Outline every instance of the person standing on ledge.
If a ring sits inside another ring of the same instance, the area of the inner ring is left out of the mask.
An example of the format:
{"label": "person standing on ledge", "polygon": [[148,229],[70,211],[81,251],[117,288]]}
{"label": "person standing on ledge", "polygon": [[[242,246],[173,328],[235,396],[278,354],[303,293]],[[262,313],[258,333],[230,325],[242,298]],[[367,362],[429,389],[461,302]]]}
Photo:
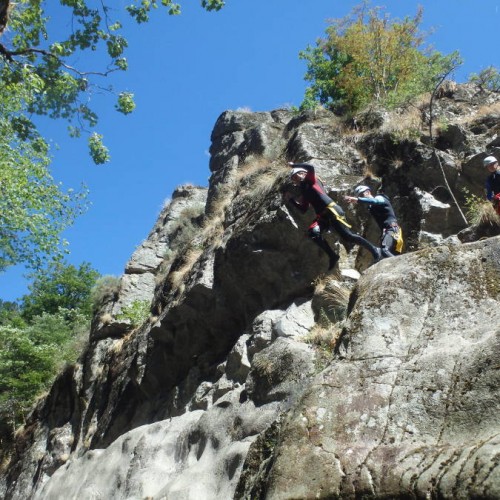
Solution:
{"label": "person standing on ledge", "polygon": [[382,257],[390,257],[398,255],[402,252],[403,242],[402,232],[400,228],[392,205],[388,197],[383,194],[378,194],[374,197],[369,186],[359,185],[354,190],[356,196],[346,196],[345,200],[351,203],[360,203],[368,205],[368,210],[375,220],[382,232],[381,237],[381,247]]}
{"label": "person standing on ledge", "polygon": [[301,195],[297,200],[288,193],[287,200],[304,213],[312,206],[316,214],[316,218],[308,228],[308,236],[315,243],[329,256],[329,271],[333,268],[339,260],[339,256],[330,246],[323,236],[323,232],[331,228],[344,240],[362,246],[370,252],[375,262],[379,261],[381,257],[381,251],[360,235],[351,231],[351,226],[346,222],[344,211],[327,194],[321,181],[316,175],[314,166],[306,163],[295,163],[289,162],[288,165],[292,168],[290,175],[293,185],[300,187]]}

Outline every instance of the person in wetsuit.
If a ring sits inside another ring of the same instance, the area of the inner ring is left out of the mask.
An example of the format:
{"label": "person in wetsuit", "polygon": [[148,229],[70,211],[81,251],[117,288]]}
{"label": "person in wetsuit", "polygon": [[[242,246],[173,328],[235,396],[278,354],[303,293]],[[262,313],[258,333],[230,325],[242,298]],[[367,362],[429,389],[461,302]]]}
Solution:
{"label": "person in wetsuit", "polygon": [[493,156],[487,156],[483,161],[484,167],[488,170],[489,174],[486,179],[485,187],[486,189],[486,196],[488,200],[492,202],[493,206],[498,214],[500,214],[500,170],[497,158]]}
{"label": "person in wetsuit", "polygon": [[353,203],[360,203],[368,205],[368,210],[375,220],[382,232],[381,237],[381,247],[382,257],[390,257],[401,254],[403,243],[402,232],[400,228],[392,205],[388,197],[383,194],[378,194],[374,197],[371,192],[371,189],[367,186],[361,185],[356,187],[354,191],[356,196],[345,196],[346,201]]}
{"label": "person in wetsuit", "polygon": [[314,166],[306,163],[288,163],[292,168],[290,175],[293,184],[300,188],[301,194],[298,199],[289,196],[289,201],[297,208],[305,213],[311,205],[317,216],[308,229],[308,236],[329,256],[329,270],[333,268],[339,259],[339,255],[333,250],[323,236],[323,232],[329,229],[334,230],[342,239],[364,247],[371,253],[375,262],[379,261],[381,257],[380,250],[363,237],[351,231],[350,226],[346,221],[344,210],[328,196],[320,179],[316,176]]}

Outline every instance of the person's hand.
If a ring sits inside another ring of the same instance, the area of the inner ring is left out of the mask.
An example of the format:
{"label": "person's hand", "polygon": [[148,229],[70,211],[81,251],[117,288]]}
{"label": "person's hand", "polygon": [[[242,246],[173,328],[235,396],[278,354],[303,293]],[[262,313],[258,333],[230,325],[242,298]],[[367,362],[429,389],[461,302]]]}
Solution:
{"label": "person's hand", "polygon": [[347,202],[352,203],[356,203],[358,201],[356,197],[349,196],[345,196],[344,198]]}

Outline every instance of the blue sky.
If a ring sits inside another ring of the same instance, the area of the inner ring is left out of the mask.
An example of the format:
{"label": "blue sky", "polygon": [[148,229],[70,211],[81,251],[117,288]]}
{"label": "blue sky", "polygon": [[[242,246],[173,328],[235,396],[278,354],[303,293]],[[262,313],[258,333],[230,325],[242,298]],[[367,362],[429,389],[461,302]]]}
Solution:
{"label": "blue sky", "polygon": [[[68,261],[76,265],[86,260],[102,274],[120,275],[133,251],[149,233],[163,204],[177,186],[189,182],[206,187],[210,173],[208,166],[211,131],[218,116],[227,109],[245,108],[254,111],[265,111],[300,103],[307,83],[302,79],[307,67],[297,54],[324,34],[328,19],[343,17],[359,2],[340,0],[226,0],[226,7],[218,13],[207,13],[193,0],[181,0],[183,15],[172,18],[159,8],[148,24],[139,26],[127,21],[125,33],[130,45],[126,53],[130,70],[114,77],[111,82],[118,89],[134,92],[137,107],[133,114],[125,117],[116,112],[109,96],[96,95],[93,104],[100,117],[98,129],[111,151],[112,161],[104,166],[94,166],[87,154],[86,141],[67,138],[65,122],[43,123],[44,132],[54,143],[53,176],[66,187],[77,187],[83,182],[89,187],[92,206],[64,235],[70,242]],[[426,0],[419,2],[392,0],[371,4],[383,6],[394,17],[414,16],[419,4],[424,8],[423,29],[435,28],[428,40],[436,50],[446,54],[458,49],[465,62],[454,76],[460,82],[489,65],[500,67],[498,43],[500,20],[500,0]],[[15,300],[27,292],[23,269],[18,266],[0,275],[0,300]],[[128,4],[129,0],[114,0],[117,10]],[[56,18],[54,22],[63,25],[68,21]],[[90,66],[92,62],[86,59],[81,64]]]}

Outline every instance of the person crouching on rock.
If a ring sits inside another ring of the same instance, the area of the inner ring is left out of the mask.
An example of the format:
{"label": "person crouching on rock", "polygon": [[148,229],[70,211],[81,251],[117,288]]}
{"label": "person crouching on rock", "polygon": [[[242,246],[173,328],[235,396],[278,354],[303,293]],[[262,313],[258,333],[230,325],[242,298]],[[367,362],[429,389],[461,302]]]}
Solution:
{"label": "person crouching on rock", "polygon": [[381,237],[381,245],[382,257],[392,257],[401,253],[403,245],[403,237],[401,229],[398,224],[394,210],[388,197],[383,194],[378,194],[374,197],[369,186],[359,185],[354,190],[356,196],[345,196],[346,201],[353,203],[360,203],[368,205],[368,210],[375,220],[382,232]]}
{"label": "person crouching on rock", "polygon": [[329,229],[334,230],[342,239],[364,247],[371,253],[375,262],[379,261],[381,257],[380,250],[363,237],[351,231],[351,226],[347,223],[343,209],[328,196],[322,183],[316,176],[314,166],[306,163],[288,163],[291,168],[290,177],[294,185],[300,187],[301,195],[297,200],[288,193],[287,200],[304,213],[312,206],[316,214],[316,218],[308,228],[308,236],[329,256],[329,271],[333,268],[339,259],[339,255],[333,250],[323,236],[323,232]]}

